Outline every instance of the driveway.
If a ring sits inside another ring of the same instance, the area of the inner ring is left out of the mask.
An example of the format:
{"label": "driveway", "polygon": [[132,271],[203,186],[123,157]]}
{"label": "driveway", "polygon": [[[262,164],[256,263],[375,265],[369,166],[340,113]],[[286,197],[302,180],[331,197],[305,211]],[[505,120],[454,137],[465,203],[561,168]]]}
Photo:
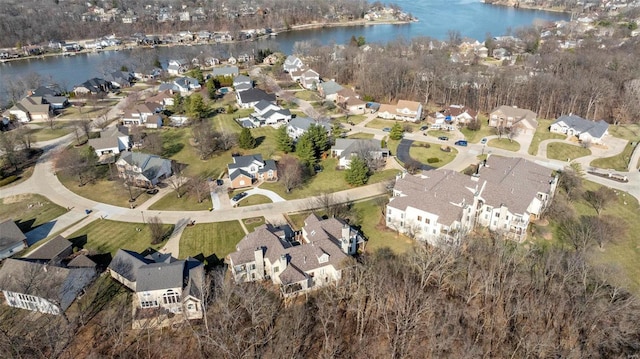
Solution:
{"label": "driveway", "polygon": [[427,170],[431,170],[435,169],[435,167],[422,163],[410,157],[410,148],[414,141],[413,140],[403,139],[399,144],[397,149],[397,153],[396,155],[398,159],[402,162],[406,164],[411,161],[416,161],[414,162],[421,163],[419,169],[427,171]]}
{"label": "driveway", "polygon": [[286,200],[273,191],[267,190],[262,189],[258,187],[257,187],[250,190],[246,191],[247,195],[247,197],[253,195],[262,195],[267,197],[274,203],[281,202],[285,202]]}

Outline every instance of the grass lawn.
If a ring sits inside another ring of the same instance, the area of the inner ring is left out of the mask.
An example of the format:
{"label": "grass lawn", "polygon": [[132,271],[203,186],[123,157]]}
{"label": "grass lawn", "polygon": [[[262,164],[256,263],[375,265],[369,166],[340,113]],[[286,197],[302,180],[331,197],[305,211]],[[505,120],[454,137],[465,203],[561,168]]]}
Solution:
{"label": "grass lawn", "polygon": [[165,157],[175,160],[181,163],[187,164],[185,171],[185,176],[192,176],[219,177],[220,173],[226,170],[226,166],[231,160],[231,153],[235,152],[231,150],[217,153],[207,160],[201,160],[195,148],[189,142],[191,135],[190,129],[185,128],[174,129],[162,132],[164,152]]}
{"label": "grass lawn", "polygon": [[[422,163],[438,168],[443,166],[454,160],[458,152],[455,148],[451,147],[451,152],[445,152],[440,149],[441,144],[429,143],[430,147],[428,148],[422,146],[418,143],[414,142],[410,149],[410,157]],[[430,158],[438,158],[440,161],[433,163],[429,163],[428,160]]]}
{"label": "grass lawn", "polygon": [[[80,187],[76,178],[67,175],[63,173],[58,173],[58,178],[65,187],[80,196],[96,201],[122,207],[130,207],[129,200],[130,196],[129,192],[121,182],[116,180],[110,181],[106,179],[106,175],[98,177],[102,179],[100,179]],[[143,203],[153,195],[146,194],[146,190],[141,188],[132,188],[132,193],[135,200],[133,204],[137,206]],[[108,172],[108,167],[104,164],[101,169],[106,169]]]}
{"label": "grass lawn", "polygon": [[220,132],[237,133],[241,133],[242,127],[234,119],[247,117],[254,112],[253,109],[241,109],[231,114],[219,114],[213,117],[213,121],[215,129]]}
{"label": "grass lawn", "polygon": [[0,221],[4,221],[10,219],[14,220],[23,233],[25,233],[40,225],[48,222],[66,213],[67,209],[50,202],[46,197],[36,194],[24,194],[0,199]]}
{"label": "grass lawn", "polygon": [[418,131],[420,127],[426,125],[421,122],[416,123],[403,121],[390,120],[378,118],[376,118],[371,121],[367,123],[365,127],[380,129],[387,128],[385,127],[391,128],[395,123],[399,123],[403,128],[407,126],[414,132]]}
{"label": "grass lawn", "polygon": [[480,130],[476,131],[469,130],[466,126],[461,128],[460,130],[465,137],[467,141],[472,143],[476,143],[480,142],[482,138],[493,135],[493,129],[487,125],[484,121]]}
{"label": "grass lawn", "polygon": [[270,126],[263,126],[263,127],[251,129],[251,132],[255,139],[258,145],[256,148],[249,150],[236,150],[244,154],[261,153],[264,159],[272,158],[274,156],[278,156],[282,153],[277,150],[276,135],[277,131],[278,130]]}
{"label": "grass lawn", "polygon": [[427,136],[433,137],[437,139],[438,137],[445,136],[451,139],[453,135],[453,133],[449,131],[435,130],[427,130],[426,132]]}
{"label": "grass lawn", "polygon": [[373,139],[375,135],[374,134],[364,133],[356,133],[349,135],[348,138],[353,139]]}
{"label": "grass lawn", "polygon": [[199,204],[194,196],[184,194],[182,197],[178,198],[174,191],[171,191],[162,198],[149,207],[150,210],[162,210],[185,211],[198,211],[209,210],[212,206],[212,202],[209,196]]}
{"label": "grass lawn", "polygon": [[538,126],[534,135],[528,151],[529,154],[533,155],[537,154],[540,142],[545,140],[552,139],[564,139],[568,136],[562,134],[552,133],[549,130],[550,125],[554,120],[538,119]]}
{"label": "grass lawn", "polygon": [[33,141],[35,142],[46,141],[58,138],[67,135],[73,131],[72,125],[64,124],[54,124],[54,128],[52,129],[47,125],[40,128],[31,130],[30,132],[33,136]]}
{"label": "grass lawn", "polygon": [[610,125],[608,129],[609,134],[613,136],[631,141],[640,141],[640,124],[626,124],[622,125]]}
{"label": "grass lawn", "polygon": [[571,161],[577,158],[590,155],[591,151],[587,149],[580,146],[572,145],[564,143],[555,143],[549,143],[547,147],[547,158],[551,159],[562,160],[564,161],[568,159]]}
{"label": "grass lawn", "polygon": [[238,203],[238,207],[244,207],[261,204],[272,203],[272,202],[267,196],[256,194],[252,195],[251,195],[244,198]]}
{"label": "grass lawn", "polygon": [[[106,220],[96,220],[72,234],[68,239],[76,246],[95,251],[98,253],[110,253],[114,255],[118,249],[122,248],[141,252],[150,247],[156,249],[162,248],[166,240],[156,245],[151,245],[151,234],[148,225],[140,223],[131,223]],[[169,224],[164,224],[168,238],[172,231],[174,226]]]}
{"label": "grass lawn", "polygon": [[520,144],[516,141],[512,141],[506,138],[500,138],[496,139],[493,139],[489,140],[487,144],[488,146],[497,148],[517,152],[520,148]]}
{"label": "grass lawn", "polygon": [[335,121],[340,121],[338,122],[345,123],[352,122],[357,125],[363,121],[368,117],[364,115],[348,115],[350,116],[345,116],[336,118]]}
{"label": "grass lawn", "polygon": [[251,218],[243,219],[243,222],[249,233],[255,231],[255,228],[265,224],[265,220],[264,217],[255,217]]}
{"label": "grass lawn", "polygon": [[299,99],[307,101],[321,101],[322,99],[317,93],[309,90],[305,90],[301,91],[294,92],[294,96]]}
{"label": "grass lawn", "polygon": [[622,152],[617,155],[610,157],[596,159],[591,162],[590,165],[596,167],[606,169],[611,169],[619,171],[627,171],[630,158],[633,152],[634,147],[629,144],[627,144]]}
{"label": "grass lawn", "polygon": [[207,223],[197,224],[193,226],[185,228],[180,241],[180,258],[185,258],[188,256],[196,256],[201,254],[208,258],[213,255],[221,260],[235,250],[236,244],[243,238],[245,234],[239,221],[227,221],[229,222]]}
{"label": "grass lawn", "polygon": [[[618,198],[606,206],[600,215],[606,215],[616,217],[618,223],[626,228],[622,236],[612,239],[610,243],[605,243],[602,250],[595,246],[590,250],[590,258],[593,263],[607,265],[614,268],[614,272],[608,274],[610,280],[619,285],[626,287],[636,294],[640,293],[640,240],[637,235],[640,231],[640,206],[635,198],[623,192],[619,192]],[[557,245],[569,248],[568,244],[562,243],[559,239],[559,223],[551,221],[547,229],[554,235],[550,241],[539,238],[535,238],[544,244]],[[596,215],[596,211],[583,200],[579,200],[573,204],[577,215],[587,215],[592,216]],[[596,190],[601,185],[588,181],[583,181],[585,190]]]}

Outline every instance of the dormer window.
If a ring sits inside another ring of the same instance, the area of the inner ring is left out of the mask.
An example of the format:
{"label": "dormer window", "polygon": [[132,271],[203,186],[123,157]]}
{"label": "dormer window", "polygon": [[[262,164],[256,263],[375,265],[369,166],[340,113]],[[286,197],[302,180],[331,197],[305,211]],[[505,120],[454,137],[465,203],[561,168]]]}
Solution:
{"label": "dormer window", "polygon": [[323,253],[318,259],[319,263],[324,263],[328,262],[329,258],[329,255],[325,253]]}

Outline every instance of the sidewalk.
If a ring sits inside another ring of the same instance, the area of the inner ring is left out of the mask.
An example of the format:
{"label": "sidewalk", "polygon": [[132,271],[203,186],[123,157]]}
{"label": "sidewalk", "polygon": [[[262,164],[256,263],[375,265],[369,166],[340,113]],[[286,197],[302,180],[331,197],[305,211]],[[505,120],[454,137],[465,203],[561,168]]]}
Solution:
{"label": "sidewalk", "polygon": [[60,232],[66,229],[87,216],[87,214],[83,211],[74,209],[48,222],[41,225],[25,234],[27,241],[27,245],[31,246],[53,234]]}
{"label": "sidewalk", "polygon": [[180,239],[184,230],[189,222],[190,222],[190,218],[183,218],[179,220],[175,225],[174,229],[167,242],[163,248],[158,251],[164,253],[169,253],[175,258],[179,258],[179,247]]}

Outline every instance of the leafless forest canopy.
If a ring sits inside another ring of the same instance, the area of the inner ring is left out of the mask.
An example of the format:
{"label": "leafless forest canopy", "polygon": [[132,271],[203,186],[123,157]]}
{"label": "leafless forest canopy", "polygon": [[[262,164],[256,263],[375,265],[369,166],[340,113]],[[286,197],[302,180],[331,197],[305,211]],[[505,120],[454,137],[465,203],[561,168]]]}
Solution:
{"label": "leafless forest canopy", "polygon": [[528,249],[499,240],[477,239],[457,249],[424,249],[398,257],[385,249],[350,263],[339,286],[325,288],[310,295],[308,300],[285,304],[273,289],[256,283],[237,285],[224,278],[224,272],[214,271],[210,276],[211,289],[206,294],[206,320],[179,328],[159,330],[130,330],[131,299],[109,278],[101,279],[98,295],[88,294],[83,297],[78,311],[72,311],[67,322],[46,317],[25,319],[24,312],[3,307],[0,325],[0,352],[5,353],[4,357],[29,358],[171,357],[175,354],[193,358],[340,358],[510,357],[600,357],[605,358],[628,357],[640,351],[640,308],[632,295],[602,280],[602,269],[589,266],[580,252]]}
{"label": "leafless forest canopy", "polygon": [[[253,28],[283,28],[289,26],[323,20],[324,16],[361,17],[368,2],[347,0],[261,0],[239,1],[209,0],[198,1],[190,0],[131,0],[95,1],[89,2],[107,10],[116,9],[122,14],[135,14],[139,20],[131,24],[123,24],[119,15],[112,21],[83,21],[82,15],[88,12],[87,1],[75,0],[2,0],[0,6],[0,47],[14,47],[17,43],[26,44],[36,44],[53,40],[63,40],[95,38],[114,33],[120,36],[128,36],[137,32],[148,33],[163,33],[192,30],[227,31],[235,32],[242,29]],[[182,5],[187,5],[187,10],[192,12],[199,7],[204,8],[204,16],[201,20],[181,21],[176,18],[169,21],[158,22],[157,17],[160,8],[172,6],[173,11],[180,11]],[[255,13],[259,9],[266,10]]]}

